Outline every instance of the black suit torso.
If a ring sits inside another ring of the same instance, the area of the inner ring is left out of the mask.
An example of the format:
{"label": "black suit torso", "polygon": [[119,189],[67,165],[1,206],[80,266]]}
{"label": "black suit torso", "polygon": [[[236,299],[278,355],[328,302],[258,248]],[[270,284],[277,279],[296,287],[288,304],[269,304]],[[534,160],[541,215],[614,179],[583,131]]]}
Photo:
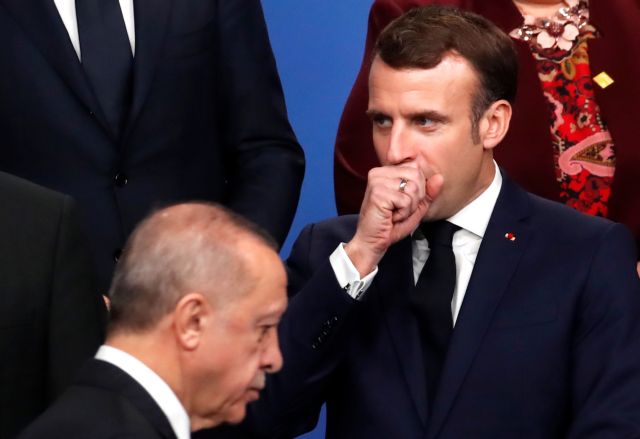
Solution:
{"label": "black suit torso", "polygon": [[0,160],[1,169],[71,195],[78,201],[99,272],[101,293],[107,290],[116,254],[135,225],[154,206],[191,199],[221,202],[260,224],[282,244],[286,236],[297,205],[304,164],[303,154],[290,128],[259,0],[134,0],[135,52],[131,108],[121,137],[117,137],[111,132],[52,0],[0,0],[0,128],[4,142]]}
{"label": "black suit torso", "polygon": [[104,438],[175,439],[175,435],[167,418],[149,394],[134,379],[117,367],[106,362],[93,359],[86,363],[73,383],[57,402],[52,406],[20,436],[20,439],[55,438],[99,439]]}
{"label": "black suit torso", "polygon": [[10,438],[43,411],[69,383],[74,373],[83,362],[94,354],[102,339],[104,311],[104,305],[94,286],[86,243],[80,231],[72,200],[68,197],[0,172],[0,439]]}

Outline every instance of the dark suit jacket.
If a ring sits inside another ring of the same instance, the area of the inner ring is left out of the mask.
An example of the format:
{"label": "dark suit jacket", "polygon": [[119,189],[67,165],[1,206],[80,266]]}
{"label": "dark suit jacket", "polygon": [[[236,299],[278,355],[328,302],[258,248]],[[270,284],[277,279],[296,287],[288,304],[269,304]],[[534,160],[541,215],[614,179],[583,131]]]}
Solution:
{"label": "dark suit jacket", "polygon": [[[640,198],[637,193],[640,152],[637,129],[638,121],[636,107],[640,99],[640,60],[636,48],[640,47],[640,0],[590,0],[589,5],[591,21],[602,34],[596,39],[588,42],[588,50],[593,76],[605,70],[616,82],[605,89],[595,86],[595,97],[615,143],[616,169],[609,206],[609,218],[629,226],[640,250]],[[379,165],[373,149],[370,122],[365,114],[368,98],[368,81],[370,57],[377,36],[388,23],[412,7],[436,3],[451,4],[483,15],[507,33],[522,24],[522,17],[511,0],[376,0],[371,9],[363,63],[345,107],[339,127],[335,148],[334,177],[337,207],[340,214],[358,213],[366,186],[366,177],[369,169]],[[559,200],[559,187],[555,175],[555,167],[549,129],[547,103],[542,93],[534,61],[529,48],[524,42],[516,41],[520,69],[517,95],[509,131],[501,146],[495,150],[496,159],[512,177],[528,191],[552,200]]]}
{"label": "dark suit jacket", "polygon": [[[341,217],[307,227],[296,242],[288,263],[293,296],[279,329],[285,368],[267,383],[265,396],[253,406],[246,426],[260,437],[289,437],[314,427],[322,403],[327,401],[327,438],[474,439],[632,438],[640,437],[640,283],[635,268],[636,252],[627,228],[609,221],[580,214],[567,207],[530,194],[506,179],[484,236],[452,338],[433,407],[428,407],[425,370],[416,321],[408,306],[408,294],[414,289],[410,239],[404,240],[391,247],[379,265],[378,274],[362,302],[353,301],[338,285],[327,258],[340,242],[351,239],[358,219],[354,216]],[[517,237],[514,241],[504,238],[509,231]]]}
{"label": "dark suit jacket", "polygon": [[93,359],[86,363],[73,383],[60,399],[20,435],[19,439],[56,438],[98,439],[105,438],[175,439],[176,437],[168,420],[157,404],[140,384],[119,368],[107,362]]}
{"label": "dark suit jacket", "polygon": [[136,223],[155,205],[193,199],[222,202],[260,224],[282,244],[286,236],[297,205],[304,164],[303,154],[291,130],[259,0],[135,0],[134,5],[136,43],[132,103],[124,134],[118,139],[111,133],[52,0],[0,0],[0,132],[3,136],[0,169],[71,195],[78,201],[99,271],[101,292],[107,291],[116,253]]}
{"label": "dark suit jacket", "polygon": [[0,439],[12,437],[46,408],[70,382],[73,375],[82,363],[93,354],[102,341],[105,308],[101,298],[95,289],[86,241],[81,234],[73,203],[70,198],[0,172]]}

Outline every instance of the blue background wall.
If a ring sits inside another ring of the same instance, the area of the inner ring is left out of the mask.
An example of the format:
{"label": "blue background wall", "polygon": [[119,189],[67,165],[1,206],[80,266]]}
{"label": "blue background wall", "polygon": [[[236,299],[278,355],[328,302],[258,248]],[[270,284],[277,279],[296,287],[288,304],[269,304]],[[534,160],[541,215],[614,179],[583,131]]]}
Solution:
{"label": "blue background wall", "polygon": [[[298,211],[288,239],[282,251],[283,256],[287,256],[293,241],[305,224],[336,215],[333,193],[333,147],[339,119],[346,99],[362,59],[368,14],[371,0],[263,0],[263,6],[273,48],[285,94],[290,120],[306,155],[307,167]],[[325,437],[322,419],[317,429],[303,437],[307,439],[315,439]]]}

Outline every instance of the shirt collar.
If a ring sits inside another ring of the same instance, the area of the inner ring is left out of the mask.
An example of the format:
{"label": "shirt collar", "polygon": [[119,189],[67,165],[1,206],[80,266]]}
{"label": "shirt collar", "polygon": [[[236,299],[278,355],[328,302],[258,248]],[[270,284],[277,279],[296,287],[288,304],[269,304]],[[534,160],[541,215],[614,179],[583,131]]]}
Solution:
{"label": "shirt collar", "polygon": [[190,423],[189,418],[184,408],[175,394],[164,380],[151,369],[138,359],[127,353],[119,349],[106,345],[102,345],[96,353],[95,358],[112,364],[119,368],[129,375],[144,388],[158,405],[169,421],[175,434],[178,439],[190,439]]}
{"label": "shirt collar", "polygon": [[499,168],[494,160],[495,171],[493,180],[489,186],[476,198],[447,220],[448,221],[482,238],[483,237],[495,205],[502,185],[502,177]]}

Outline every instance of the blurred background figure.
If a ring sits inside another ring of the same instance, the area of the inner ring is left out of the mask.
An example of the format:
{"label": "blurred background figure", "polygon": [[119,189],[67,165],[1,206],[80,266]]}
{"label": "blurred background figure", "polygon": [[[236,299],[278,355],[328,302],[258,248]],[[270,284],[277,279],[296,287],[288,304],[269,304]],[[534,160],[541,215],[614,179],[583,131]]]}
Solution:
{"label": "blurred background figure", "polygon": [[0,286],[0,438],[11,438],[42,412],[63,390],[70,382],[73,375],[86,359],[90,358],[103,340],[106,309],[95,287],[87,242],[81,233],[74,204],[70,197],[37,186],[27,181],[0,172]]}
{"label": "blurred background figure", "polygon": [[393,19],[413,7],[435,3],[454,5],[477,13],[489,19],[514,39],[517,47],[520,67],[518,93],[510,129],[502,147],[496,151],[496,159],[511,177],[531,192],[568,205],[582,212],[610,218],[623,223],[631,229],[640,248],[640,198],[637,194],[637,172],[640,166],[635,105],[640,99],[640,61],[636,50],[640,45],[640,3],[636,0],[587,1],[583,0],[495,0],[491,1],[473,0],[375,0],[371,9],[363,63],[343,112],[335,146],[335,194],[339,214],[357,213],[362,202],[368,170],[379,165],[371,141],[371,123],[365,114],[368,97],[367,85],[373,45],[381,30]]}
{"label": "blurred background figure", "polygon": [[277,337],[276,327],[286,306],[286,275],[272,239],[247,221],[220,206],[190,202],[160,210],[141,223],[132,234],[116,269],[110,292],[112,307],[106,342],[80,372],[67,392],[20,436],[26,438],[94,438],[99,437],[190,438],[190,430],[214,426],[222,422],[238,423],[244,418],[246,403],[257,399],[265,383],[266,374],[280,370],[282,363]]}
{"label": "blurred background figure", "polygon": [[263,226],[281,244],[285,239],[297,205],[304,169],[304,156],[288,122],[283,96],[269,41],[260,1],[136,0],[105,2],[98,0],[61,0],[33,2],[6,0],[0,9],[0,130],[3,134],[3,153],[0,159],[0,169],[74,196],[78,202],[83,223],[90,239],[101,294],[107,290],[114,264],[129,233],[154,205],[193,199],[220,202]]}

